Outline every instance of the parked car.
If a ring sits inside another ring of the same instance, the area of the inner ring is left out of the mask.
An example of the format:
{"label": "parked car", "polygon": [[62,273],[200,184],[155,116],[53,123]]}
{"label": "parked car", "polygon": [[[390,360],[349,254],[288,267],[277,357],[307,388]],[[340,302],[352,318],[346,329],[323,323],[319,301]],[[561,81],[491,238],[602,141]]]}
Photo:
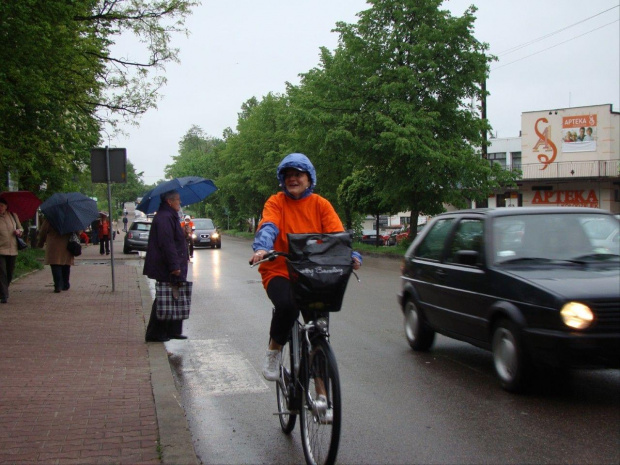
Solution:
{"label": "parked car", "polygon": [[192,235],[193,244],[195,248],[202,247],[221,248],[221,235],[218,229],[213,223],[212,219],[206,218],[194,218],[192,220],[194,224],[194,229]]}
{"label": "parked car", "polygon": [[[390,245],[390,246],[399,244],[409,236],[410,227],[407,227],[406,229],[395,232],[392,233],[389,238],[386,245]],[[419,234],[426,224],[426,223],[417,226],[417,234]]]}
{"label": "parked car", "polygon": [[378,235],[378,244],[383,246],[383,240],[381,234],[376,230],[362,230],[361,237],[360,235],[359,241],[364,244],[375,245],[377,244],[377,237]]}
{"label": "parked car", "polygon": [[134,251],[146,251],[147,249],[149,234],[152,222],[146,219],[142,219],[133,221],[127,232],[124,239],[123,253],[128,254]]}
{"label": "parked car", "polygon": [[535,368],[551,366],[561,370],[573,366],[620,367],[620,250],[607,250],[597,245],[590,222],[597,222],[596,230],[609,229],[617,234],[619,222],[608,211],[586,208],[552,207],[530,207],[462,211],[447,213],[435,217],[410,246],[405,254],[398,300],[404,316],[405,334],[410,346],[417,351],[426,351],[432,346],[436,332],[492,351],[495,370],[503,388],[509,391],[519,391],[526,387],[529,377]]}

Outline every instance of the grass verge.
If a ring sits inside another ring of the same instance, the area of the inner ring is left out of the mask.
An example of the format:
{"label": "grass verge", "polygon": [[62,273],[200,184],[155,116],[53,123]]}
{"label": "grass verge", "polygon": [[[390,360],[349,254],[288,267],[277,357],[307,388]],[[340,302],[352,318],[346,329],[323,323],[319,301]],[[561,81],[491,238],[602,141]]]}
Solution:
{"label": "grass verge", "polygon": [[16,262],[13,279],[17,278],[35,270],[39,270],[43,268],[43,259],[46,252],[42,249],[33,248],[29,248],[19,251]]}

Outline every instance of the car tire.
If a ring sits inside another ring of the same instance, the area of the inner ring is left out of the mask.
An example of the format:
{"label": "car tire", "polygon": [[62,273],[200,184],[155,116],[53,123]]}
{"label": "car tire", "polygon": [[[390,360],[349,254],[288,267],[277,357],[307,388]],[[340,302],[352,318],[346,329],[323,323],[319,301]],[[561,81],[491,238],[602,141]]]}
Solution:
{"label": "car tire", "polygon": [[502,388],[510,392],[521,392],[526,384],[531,370],[530,363],[524,348],[522,341],[521,333],[517,325],[513,321],[506,319],[502,319],[495,325],[492,336],[492,350],[494,367]]}
{"label": "car tire", "polygon": [[131,253],[131,249],[126,246],[124,246],[123,249],[123,253],[125,254],[129,254]]}
{"label": "car tire", "polygon": [[411,298],[408,298],[405,303],[404,310],[404,327],[407,340],[411,348],[416,351],[428,351],[434,342],[435,335],[435,331],[430,328],[423,313]]}

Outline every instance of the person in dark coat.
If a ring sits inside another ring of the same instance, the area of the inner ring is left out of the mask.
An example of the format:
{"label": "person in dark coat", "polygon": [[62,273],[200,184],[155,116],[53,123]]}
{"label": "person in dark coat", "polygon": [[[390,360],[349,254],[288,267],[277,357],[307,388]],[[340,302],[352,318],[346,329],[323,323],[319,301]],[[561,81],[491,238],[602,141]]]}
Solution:
{"label": "person in dark coat", "polygon": [[[144,265],[143,274],[159,282],[186,282],[188,267],[188,251],[184,232],[180,225],[178,213],[181,206],[180,197],[178,191],[170,191],[161,195],[161,204],[152,222]],[[145,338],[146,342],[163,342],[173,339],[188,339],[182,333],[182,326],[183,320],[159,320],[156,313],[157,305],[157,298],[153,303]]]}

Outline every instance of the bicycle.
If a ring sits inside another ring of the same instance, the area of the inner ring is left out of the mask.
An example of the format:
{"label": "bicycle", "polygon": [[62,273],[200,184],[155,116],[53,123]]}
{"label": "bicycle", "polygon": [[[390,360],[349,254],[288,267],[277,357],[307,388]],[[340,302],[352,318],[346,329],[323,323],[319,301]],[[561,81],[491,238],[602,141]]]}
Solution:
{"label": "bicycle", "polygon": [[[348,258],[349,263],[343,264],[344,253],[340,253],[339,264],[309,264],[305,261],[306,271],[293,268],[311,255],[307,249],[300,254],[293,251],[295,242],[301,244],[317,240],[317,236],[343,241],[346,248],[350,251],[351,236],[346,233],[330,234],[289,234],[289,252],[271,251],[261,260],[252,266],[281,257],[287,260],[292,289],[298,305],[307,322],[296,321],[282,350],[279,379],[276,383],[276,392],[279,420],[282,431],[288,435],[293,431],[298,415],[300,419],[301,438],[306,463],[310,465],[329,464],[335,463],[338,451],[342,419],[341,389],[336,359],[329,342],[329,312],[340,310],[345,288],[352,270],[350,252]],[[321,270],[320,274],[340,275],[321,289],[317,289],[308,277],[311,270]],[[301,256],[303,260],[295,260]]]}

